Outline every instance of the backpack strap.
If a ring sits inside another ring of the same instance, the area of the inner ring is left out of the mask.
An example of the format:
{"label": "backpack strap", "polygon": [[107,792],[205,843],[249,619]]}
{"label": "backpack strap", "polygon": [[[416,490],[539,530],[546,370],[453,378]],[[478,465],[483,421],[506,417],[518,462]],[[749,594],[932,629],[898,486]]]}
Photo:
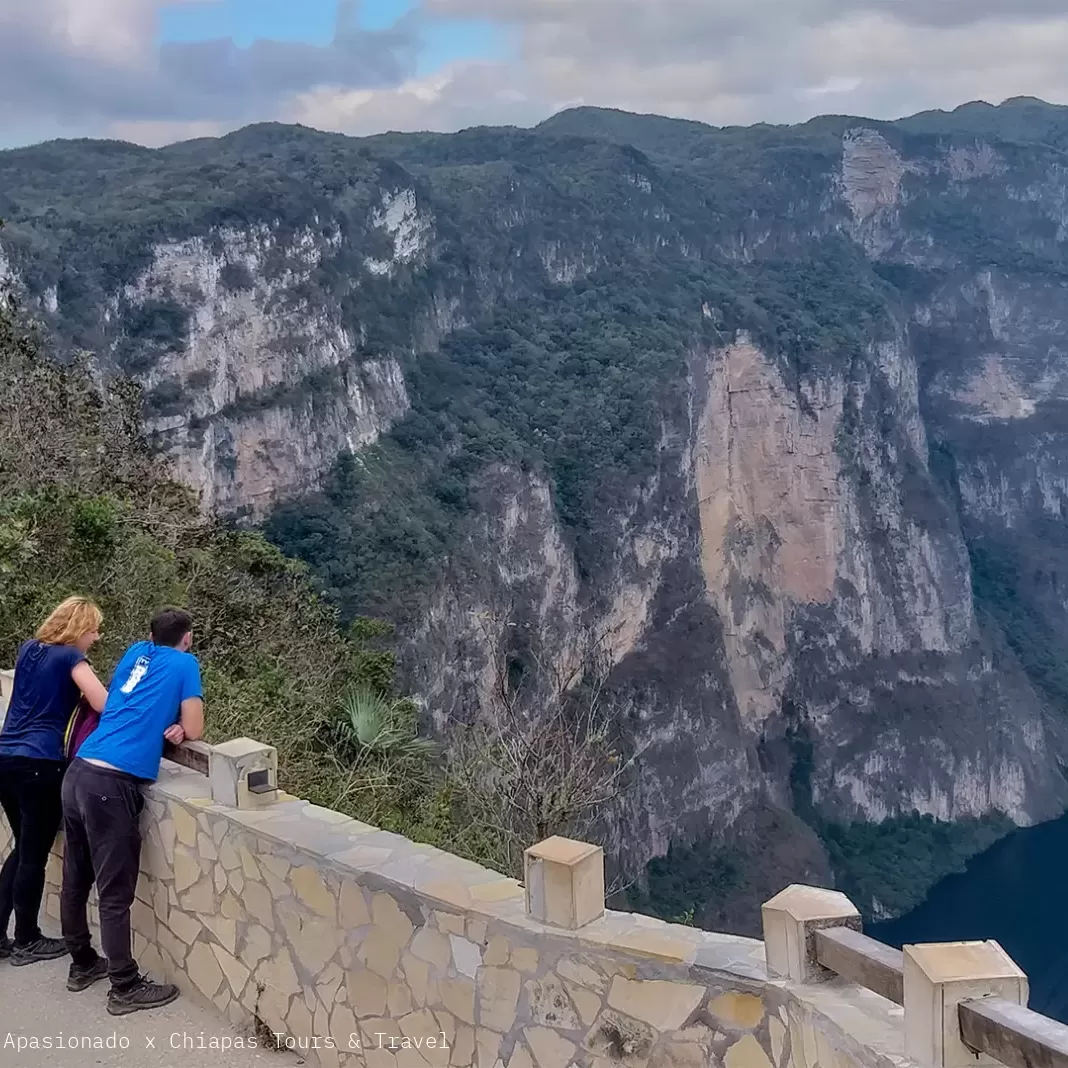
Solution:
{"label": "backpack strap", "polygon": [[70,747],[78,717],[81,703],[81,699],[78,700],[71,715],[65,732],[63,746],[63,751],[66,758],[70,760]]}

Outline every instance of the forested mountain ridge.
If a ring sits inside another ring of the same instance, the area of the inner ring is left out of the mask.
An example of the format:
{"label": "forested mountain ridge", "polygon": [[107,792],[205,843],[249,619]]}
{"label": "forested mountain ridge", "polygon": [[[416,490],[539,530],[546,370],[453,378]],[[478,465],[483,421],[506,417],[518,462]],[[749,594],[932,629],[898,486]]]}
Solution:
{"label": "forested mountain ridge", "polygon": [[1057,815],[1068,803],[1064,758],[1068,703],[1065,530],[1068,248],[1068,110],[1025,100],[885,123],[834,116],[793,128],[729,129],[587,109],[560,114],[538,128],[354,139],[271,125],[155,151],[112,143],[60,142],[0,154],[0,251],[58,339],[92,352],[99,372],[135,376],[147,389],[146,424],[208,506],[263,521],[275,542],[305,558],[343,615],[379,614],[400,624],[407,673],[441,728],[494,708],[500,675],[534,707],[552,698],[553,679],[595,674],[629,747],[642,751],[635,783],[609,821],[617,858],[632,873],[656,856],[649,889],[727,925],[781,878],[838,876],[873,912],[901,910],[942,868],[1005,825]]}

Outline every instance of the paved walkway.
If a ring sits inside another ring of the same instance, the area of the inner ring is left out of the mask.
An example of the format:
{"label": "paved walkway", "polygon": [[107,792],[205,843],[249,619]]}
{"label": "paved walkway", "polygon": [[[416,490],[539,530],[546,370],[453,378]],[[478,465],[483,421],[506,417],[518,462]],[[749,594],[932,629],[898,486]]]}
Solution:
{"label": "paved walkway", "polygon": [[[75,1068],[250,1068],[287,1068],[304,1063],[293,1054],[262,1048],[240,1048],[250,1037],[234,1031],[229,1022],[181,998],[166,1008],[114,1018],[106,1013],[107,980],[81,993],[71,994],[64,988],[70,959],[64,959],[15,969],[6,961],[0,961],[0,1064],[5,1068],[51,1068],[59,1064]],[[83,1039],[99,1040],[104,1048],[87,1048]]]}

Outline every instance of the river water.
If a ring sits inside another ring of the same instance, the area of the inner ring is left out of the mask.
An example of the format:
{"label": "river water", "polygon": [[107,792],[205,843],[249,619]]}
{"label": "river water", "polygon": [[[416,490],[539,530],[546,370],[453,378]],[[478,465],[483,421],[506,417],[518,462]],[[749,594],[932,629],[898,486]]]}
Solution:
{"label": "river water", "polygon": [[963,873],[947,877],[933,887],[926,900],[913,911],[894,920],[870,925],[866,933],[898,948],[908,943],[986,939],[996,939],[1029,977],[1031,1008],[1068,1024],[1068,815],[1055,821],[1015,831],[972,859]]}

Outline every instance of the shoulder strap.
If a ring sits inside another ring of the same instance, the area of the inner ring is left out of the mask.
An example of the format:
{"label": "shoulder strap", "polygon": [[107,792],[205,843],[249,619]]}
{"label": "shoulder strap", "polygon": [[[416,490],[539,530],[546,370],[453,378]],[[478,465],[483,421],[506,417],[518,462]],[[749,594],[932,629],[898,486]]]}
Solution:
{"label": "shoulder strap", "polygon": [[83,696],[79,696],[71,715],[65,733],[63,747],[64,754],[69,758],[71,744],[82,707]]}

